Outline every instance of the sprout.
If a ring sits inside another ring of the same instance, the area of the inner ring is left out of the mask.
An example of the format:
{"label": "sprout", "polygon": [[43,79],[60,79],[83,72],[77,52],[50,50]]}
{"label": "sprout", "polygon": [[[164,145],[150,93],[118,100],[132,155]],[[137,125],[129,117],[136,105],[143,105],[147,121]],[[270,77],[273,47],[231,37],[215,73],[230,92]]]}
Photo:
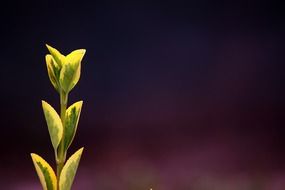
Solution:
{"label": "sprout", "polygon": [[83,101],[74,102],[70,107],[67,108],[68,96],[69,93],[79,81],[81,70],[81,62],[86,51],[85,49],[80,49],[73,51],[66,56],[62,55],[58,50],[48,45],[46,45],[50,53],[45,56],[47,68],[49,78],[52,84],[60,96],[60,116],[52,106],[45,101],[42,101],[42,106],[48,129],[52,145],[54,149],[56,164],[56,174],[50,165],[41,157],[34,153],[30,153],[37,173],[44,190],[70,190],[78,167],[83,150],[83,148],[81,148],[77,151],[66,161],[66,154],[75,136],[82,107]]}

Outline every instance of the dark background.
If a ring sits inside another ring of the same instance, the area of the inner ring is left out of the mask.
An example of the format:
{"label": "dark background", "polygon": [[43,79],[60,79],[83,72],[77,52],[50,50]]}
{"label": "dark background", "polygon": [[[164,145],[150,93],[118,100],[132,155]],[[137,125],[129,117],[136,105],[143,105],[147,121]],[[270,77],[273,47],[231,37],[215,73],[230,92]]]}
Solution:
{"label": "dark background", "polygon": [[48,79],[44,57],[48,52],[44,43],[52,45],[65,54],[79,48],[86,48],[87,52],[82,63],[82,73],[80,81],[70,95],[70,103],[83,99],[84,103],[79,125],[78,132],[69,154],[84,145],[85,149],[74,184],[74,189],[91,190],[146,190],[150,188],[157,190],[280,190],[285,187],[285,129],[284,52],[285,16],[282,4],[275,1],[212,1],[208,0],[186,1],[110,1],[99,1],[70,1],[37,1],[7,2],[1,5],[1,15],[0,76],[1,88],[0,189],[11,190],[32,190],[41,189],[29,153],[34,152],[42,156],[54,166],[53,152],[41,107],[41,99],[46,100],[59,110],[59,98]]}

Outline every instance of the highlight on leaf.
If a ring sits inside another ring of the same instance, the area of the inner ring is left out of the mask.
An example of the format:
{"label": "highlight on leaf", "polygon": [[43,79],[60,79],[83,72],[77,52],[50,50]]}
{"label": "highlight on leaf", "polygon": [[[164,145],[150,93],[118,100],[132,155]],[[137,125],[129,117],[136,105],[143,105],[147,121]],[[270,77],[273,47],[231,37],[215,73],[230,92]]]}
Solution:
{"label": "highlight on leaf", "polygon": [[44,190],[57,190],[57,179],[55,174],[53,170],[49,164],[42,158],[38,155],[37,154],[31,153],[31,156],[37,173],[40,180],[42,186]]}
{"label": "highlight on leaf", "polygon": [[79,50],[75,50],[71,52],[71,53],[66,56],[66,62],[68,62],[72,64],[79,63],[81,62],[86,52],[86,50],[84,49],[77,49]]}
{"label": "highlight on leaf", "polygon": [[69,158],[64,166],[60,175],[59,182],[59,189],[62,190],[70,190],[73,183],[74,178],[79,164],[82,153],[84,148],[81,148],[77,151]]}
{"label": "highlight on leaf", "polygon": [[58,80],[59,80],[60,69],[58,65],[54,60],[52,56],[49,54],[47,55],[46,56],[46,62],[48,74],[50,80],[55,89],[59,92],[59,84]]}
{"label": "highlight on leaf", "polygon": [[48,49],[50,53],[56,62],[61,68],[64,63],[65,61],[65,56],[63,55],[56,49],[47,44],[46,45],[46,46]]}
{"label": "highlight on leaf", "polygon": [[80,78],[81,68],[81,62],[86,51],[85,49],[80,49],[72,52],[66,56],[65,62],[60,73],[60,76],[59,81],[61,86],[63,90],[67,93],[73,89],[74,87],[78,82]]}
{"label": "highlight on leaf", "polygon": [[74,138],[76,133],[79,120],[82,107],[83,101],[78,101],[70,106],[66,111],[65,119],[65,123],[64,128],[65,126],[65,132],[64,136],[65,142],[64,143],[65,150],[67,150],[71,144]]}
{"label": "highlight on leaf", "polygon": [[62,138],[63,134],[63,126],[61,120],[59,116],[52,106],[47,103],[48,102],[42,101],[42,106],[47,124],[50,137],[52,144],[55,150],[56,150]]}

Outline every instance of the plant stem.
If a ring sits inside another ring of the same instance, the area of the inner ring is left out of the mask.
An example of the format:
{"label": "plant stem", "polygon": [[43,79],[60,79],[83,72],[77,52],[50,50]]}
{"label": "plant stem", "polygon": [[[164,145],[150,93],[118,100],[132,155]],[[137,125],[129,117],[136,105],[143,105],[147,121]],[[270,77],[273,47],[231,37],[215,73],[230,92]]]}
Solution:
{"label": "plant stem", "polygon": [[60,92],[60,115],[63,127],[63,135],[62,139],[58,148],[58,158],[56,159],[57,161],[57,175],[58,183],[57,185],[59,190],[59,180],[60,174],[64,165],[66,158],[66,151],[64,150],[65,138],[64,140],[65,128],[65,118],[67,105],[68,97],[68,93],[65,93],[62,89]]}

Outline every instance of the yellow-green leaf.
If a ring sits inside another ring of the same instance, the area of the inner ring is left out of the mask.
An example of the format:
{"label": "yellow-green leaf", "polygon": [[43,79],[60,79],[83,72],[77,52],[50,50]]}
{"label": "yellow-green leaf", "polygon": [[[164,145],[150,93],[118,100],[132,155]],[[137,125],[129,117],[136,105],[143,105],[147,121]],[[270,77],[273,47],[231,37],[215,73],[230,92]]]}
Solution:
{"label": "yellow-green leaf", "polygon": [[65,122],[65,132],[64,137],[65,144],[64,146],[66,151],[68,149],[73,140],[76,133],[77,128],[80,115],[82,107],[83,101],[78,101],[70,106],[66,111]]}
{"label": "yellow-green leaf", "polygon": [[61,54],[58,50],[52,47],[47,44],[46,45],[46,46],[48,49],[50,53],[56,62],[61,68],[64,63],[65,61],[65,56]]}
{"label": "yellow-green leaf", "polygon": [[68,55],[66,57],[65,62],[61,70],[60,75],[60,79],[59,79],[62,89],[67,93],[74,88],[74,87],[78,82],[80,77],[81,69],[81,62],[86,51],[85,49],[80,49],[72,52]]}
{"label": "yellow-green leaf", "polygon": [[36,154],[32,153],[31,152],[31,156],[37,173],[40,180],[42,186],[44,190],[57,190],[57,179],[55,174],[53,170],[49,164],[42,158]]}
{"label": "yellow-green leaf", "polygon": [[62,138],[63,134],[63,128],[61,120],[59,116],[52,106],[47,103],[48,102],[42,101],[42,105],[44,113],[48,128],[52,144],[55,150],[56,150]]}
{"label": "yellow-green leaf", "polygon": [[58,83],[59,77],[60,69],[58,65],[54,60],[52,56],[49,54],[44,58],[46,58],[46,62],[48,73],[49,78],[52,84],[57,91],[59,91]]}
{"label": "yellow-green leaf", "polygon": [[80,159],[82,154],[83,148],[81,148],[76,152],[69,158],[64,166],[60,175],[59,182],[59,190],[70,190],[73,183],[74,178],[79,164]]}
{"label": "yellow-green leaf", "polygon": [[75,50],[71,52],[71,53],[66,56],[66,62],[70,62],[72,64],[78,63],[79,61],[79,64],[82,60],[84,55],[85,55],[86,51],[85,49],[77,49],[79,50]]}

